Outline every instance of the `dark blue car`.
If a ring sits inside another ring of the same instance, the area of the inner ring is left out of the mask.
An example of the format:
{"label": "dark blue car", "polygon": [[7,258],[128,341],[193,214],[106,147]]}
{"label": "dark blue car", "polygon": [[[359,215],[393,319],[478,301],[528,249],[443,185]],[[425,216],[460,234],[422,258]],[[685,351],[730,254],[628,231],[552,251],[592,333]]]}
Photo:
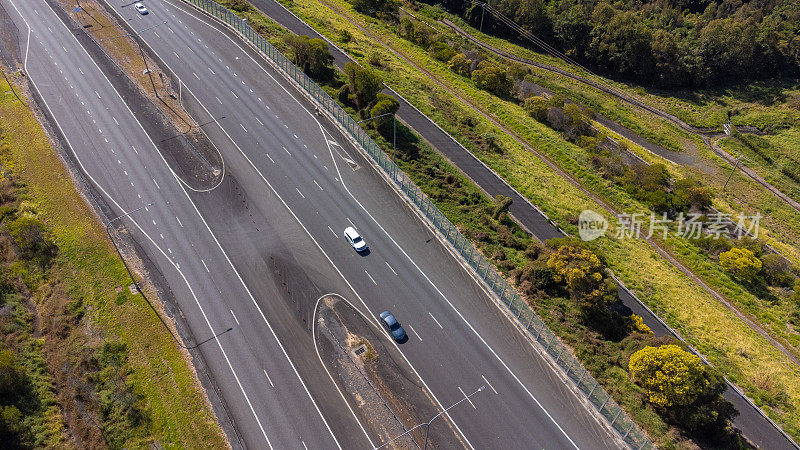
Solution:
{"label": "dark blue car", "polygon": [[403,341],[406,337],[406,332],[395,318],[390,311],[385,311],[380,314],[380,318],[382,323],[387,330],[396,341]]}

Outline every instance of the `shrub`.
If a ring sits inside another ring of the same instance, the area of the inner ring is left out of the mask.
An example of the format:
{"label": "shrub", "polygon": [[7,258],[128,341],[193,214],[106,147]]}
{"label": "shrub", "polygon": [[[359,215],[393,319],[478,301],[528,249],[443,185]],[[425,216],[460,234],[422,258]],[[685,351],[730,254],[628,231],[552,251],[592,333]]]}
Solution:
{"label": "shrub", "polygon": [[648,334],[652,333],[651,329],[644,323],[642,317],[632,313],[629,317],[630,321],[630,330],[633,332]]}
{"label": "shrub", "polygon": [[795,278],[789,271],[789,264],[783,257],[777,254],[765,254],[760,259],[762,264],[761,271],[764,278],[770,285],[779,286],[790,288],[793,286]]}
{"label": "shrub", "polygon": [[754,256],[753,252],[747,249],[735,247],[728,251],[721,253],[719,257],[719,261],[721,266],[735,277],[744,281],[751,281],[762,268],[762,262],[758,258]]}
{"label": "shrub", "polygon": [[383,93],[378,93],[376,96],[376,101],[374,106],[370,110],[370,115],[374,120],[372,121],[375,128],[380,129],[386,128],[393,123],[394,117],[386,115],[382,117],[378,117],[387,114],[393,114],[397,112],[399,108],[399,102],[393,97]]}
{"label": "shrub", "polygon": [[352,41],[353,35],[346,29],[343,28],[339,30],[339,39],[342,43],[346,44]]}
{"label": "shrub", "polygon": [[548,101],[544,97],[538,96],[532,96],[525,99],[523,107],[526,112],[539,122],[544,123],[547,119]]}
{"label": "shrub", "polygon": [[494,200],[495,200],[495,206],[492,214],[492,218],[496,220],[500,220],[505,217],[512,203],[512,199],[508,197],[501,195],[497,195]]}
{"label": "shrub", "polygon": [[504,68],[490,64],[481,63],[477,69],[472,72],[471,77],[473,81],[479,89],[486,90],[496,95],[503,97],[508,96],[512,87],[512,83]]}
{"label": "shrub", "polygon": [[432,41],[432,31],[424,23],[416,21],[407,16],[403,16],[400,21],[400,35],[411,42],[419,46],[427,49]]}
{"label": "shrub", "polygon": [[22,216],[7,225],[8,230],[20,250],[22,257],[36,264],[43,269],[47,268],[57,252],[57,248],[46,230],[43,222],[37,218],[29,216]]}
{"label": "shrub", "polygon": [[436,59],[442,62],[446,62],[450,60],[456,55],[456,51],[451,47],[447,44],[443,42],[434,42],[428,49],[431,55]]}
{"label": "shrub", "polygon": [[629,362],[629,371],[632,379],[645,389],[648,401],[657,406],[666,408],[689,405],[695,402],[705,391],[709,386],[709,381],[705,376],[705,370],[699,357],[685,351],[679,345],[664,345],[657,347],[647,346],[631,355]]}
{"label": "shrub", "polygon": [[449,69],[461,75],[467,77],[471,77],[472,69],[472,60],[468,58],[464,53],[458,53],[449,60],[448,65]]}
{"label": "shrub", "polygon": [[713,199],[713,194],[710,188],[702,186],[700,182],[691,178],[678,180],[675,184],[674,191],[676,199],[676,207],[680,210],[685,210],[692,207],[701,210],[706,210],[711,207]]}
{"label": "shrub", "polygon": [[570,294],[571,298],[577,301],[584,313],[599,312],[604,312],[606,307],[615,300],[613,288],[607,283],[604,274],[605,267],[597,255],[587,249],[565,245],[560,247],[557,251],[551,254],[547,262],[547,267],[553,271],[555,281],[562,283]]}
{"label": "shrub", "polygon": [[394,0],[353,0],[353,7],[357,12],[376,17],[394,17],[397,16],[399,4]]}
{"label": "shrub", "polygon": [[631,355],[628,365],[631,379],[645,389],[646,399],[669,421],[687,431],[703,431],[709,434],[706,438],[713,437],[713,433],[723,433],[728,421],[737,414],[735,408],[720,396],[727,386],[722,378],[711,368],[702,364],[700,358],[684,350],[679,345],[662,345],[657,347],[647,346]]}
{"label": "shrub", "polygon": [[284,38],[285,43],[290,47],[291,53],[292,61],[306,73],[313,77],[320,77],[331,75],[333,58],[328,49],[328,45],[324,40],[303,35],[298,36],[294,35],[289,35]]}
{"label": "shrub", "polygon": [[382,87],[382,81],[379,75],[372,70],[367,68],[363,68],[349,61],[345,66],[344,72],[347,77],[348,93],[354,97],[355,103],[358,109],[362,109],[374,101],[378,93]]}

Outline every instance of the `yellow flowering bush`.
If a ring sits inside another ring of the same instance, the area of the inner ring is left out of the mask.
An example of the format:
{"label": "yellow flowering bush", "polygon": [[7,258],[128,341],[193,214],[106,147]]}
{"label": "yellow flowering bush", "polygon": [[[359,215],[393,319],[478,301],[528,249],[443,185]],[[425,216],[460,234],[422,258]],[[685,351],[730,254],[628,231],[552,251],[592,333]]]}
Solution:
{"label": "yellow flowering bush", "polygon": [[632,332],[636,332],[648,334],[652,332],[649,326],[644,323],[642,317],[635,314],[631,314],[630,319],[630,328]]}
{"label": "yellow flowering bush", "polygon": [[632,379],[646,390],[648,400],[655,405],[667,408],[690,405],[706,393],[711,384],[706,374],[706,370],[699,357],[685,351],[679,345],[663,345],[657,347],[647,346],[631,355],[629,362],[629,371]]}
{"label": "yellow flowering bush", "polygon": [[605,304],[614,299],[608,295],[613,293],[606,281],[603,273],[605,268],[599,258],[594,253],[587,249],[565,245],[560,247],[548,257],[547,265],[553,272],[555,281],[563,284],[569,292],[572,298],[578,300],[582,307],[594,308]]}
{"label": "yellow flowering bush", "polygon": [[750,280],[758,273],[762,266],[762,262],[750,250],[743,248],[732,248],[732,249],[719,255],[719,262],[722,267],[736,277],[745,280]]}

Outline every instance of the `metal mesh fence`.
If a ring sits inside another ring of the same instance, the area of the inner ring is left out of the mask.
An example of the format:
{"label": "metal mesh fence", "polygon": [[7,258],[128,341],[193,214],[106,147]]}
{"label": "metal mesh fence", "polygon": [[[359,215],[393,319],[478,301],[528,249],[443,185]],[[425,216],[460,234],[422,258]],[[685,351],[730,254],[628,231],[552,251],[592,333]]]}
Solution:
{"label": "metal mesh fence", "polygon": [[519,321],[522,326],[584,395],[629,446],[635,449],[650,449],[656,447],[606,392],[555,334],[544,323],[505,279],[460,232],[428,198],[394,163],[343,108],[338,105],[329,95],[243,20],[212,0],[185,0],[225,23],[237,31],[262,52],[321,105],[358,143],[389,176],[405,195],[434,226]]}

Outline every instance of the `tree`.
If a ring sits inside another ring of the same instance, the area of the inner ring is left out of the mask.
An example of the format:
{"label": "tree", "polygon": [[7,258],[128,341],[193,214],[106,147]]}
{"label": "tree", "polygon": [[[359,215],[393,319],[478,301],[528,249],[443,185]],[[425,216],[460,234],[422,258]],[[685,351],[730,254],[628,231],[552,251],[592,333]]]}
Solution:
{"label": "tree", "polygon": [[453,71],[461,75],[466,77],[470,77],[472,72],[472,60],[467,57],[464,53],[459,53],[452,57],[448,63],[448,67]]}
{"label": "tree", "polygon": [[679,345],[664,345],[657,347],[647,346],[631,355],[629,362],[629,370],[632,380],[644,388],[649,402],[657,406],[666,408],[689,405],[695,402],[705,391],[709,386],[709,381],[705,376],[704,367],[699,357],[685,351]]}
{"label": "tree", "polygon": [[359,110],[363,109],[375,100],[377,94],[382,88],[382,81],[379,75],[369,68],[363,68],[351,62],[346,63],[344,72],[348,79],[347,83],[350,94],[354,97],[355,103]]}
{"label": "tree", "polygon": [[783,286],[788,288],[792,287],[795,279],[789,272],[789,263],[780,255],[772,253],[764,255],[760,258],[762,265],[761,271],[765,279],[770,285]]}
{"label": "tree", "polygon": [[298,36],[294,35],[290,35],[284,38],[285,43],[290,46],[292,59],[294,63],[310,76],[319,77],[325,76],[331,73],[333,58],[328,49],[328,45],[324,40],[303,35]]}
{"label": "tree", "polygon": [[762,267],[762,262],[755,256],[751,250],[735,247],[730,250],[719,255],[719,262],[721,266],[735,277],[745,281],[749,281],[753,279]]}
{"label": "tree", "polygon": [[393,97],[383,93],[377,93],[375,105],[370,109],[370,117],[374,119],[373,123],[376,129],[382,129],[391,124],[394,120],[392,116],[385,116],[378,118],[376,117],[386,114],[395,114],[399,108],[399,102]]}
{"label": "tree", "polygon": [[551,254],[546,264],[554,273],[554,279],[565,286],[572,299],[578,301],[584,313],[599,312],[604,312],[607,306],[615,300],[613,288],[604,275],[605,268],[599,257],[588,249],[567,245],[563,245],[555,252]]}
{"label": "tree", "polygon": [[529,115],[540,122],[543,122],[547,120],[547,99],[545,98],[534,95],[525,99],[525,101],[522,106]]}
{"label": "tree", "polygon": [[647,400],[670,422],[688,431],[712,433],[724,430],[729,420],[737,414],[734,406],[721,397],[727,386],[722,377],[714,370],[708,366],[703,365],[699,357],[683,350],[680,346],[671,344],[656,347],[648,346],[632,354],[629,360],[629,372],[633,381],[644,388]]}
{"label": "tree", "polygon": [[360,13],[381,18],[386,17],[394,17],[397,15],[399,6],[395,0],[353,0],[353,9]]}
{"label": "tree", "polygon": [[486,90],[500,96],[507,96],[511,90],[512,84],[504,68],[485,62],[481,62],[476,70],[471,73],[471,78],[478,88]]}

